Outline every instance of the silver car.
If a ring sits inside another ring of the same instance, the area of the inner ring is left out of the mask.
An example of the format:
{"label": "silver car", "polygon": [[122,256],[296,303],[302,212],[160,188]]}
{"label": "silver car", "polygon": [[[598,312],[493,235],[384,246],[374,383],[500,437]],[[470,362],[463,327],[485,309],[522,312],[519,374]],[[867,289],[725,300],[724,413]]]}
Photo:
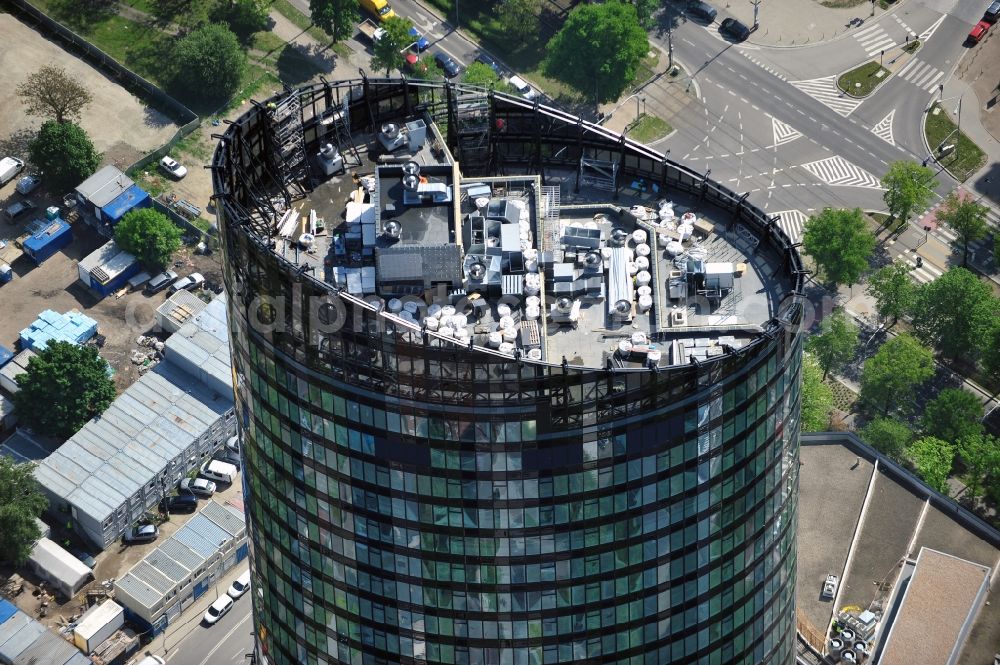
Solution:
{"label": "silver car", "polygon": [[216,484],[213,482],[204,478],[184,478],[179,482],[178,487],[181,492],[187,492],[201,496],[208,497],[212,496],[216,490]]}

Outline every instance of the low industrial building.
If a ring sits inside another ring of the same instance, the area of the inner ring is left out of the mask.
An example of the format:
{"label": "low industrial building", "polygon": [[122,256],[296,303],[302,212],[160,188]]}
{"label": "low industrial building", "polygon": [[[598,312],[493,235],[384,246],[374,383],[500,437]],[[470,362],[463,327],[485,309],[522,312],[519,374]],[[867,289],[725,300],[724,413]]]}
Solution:
{"label": "low industrial building", "polygon": [[72,242],[73,238],[71,226],[58,216],[58,208],[50,208],[46,219],[32,221],[28,227],[29,237],[22,242],[24,254],[28,255],[35,263],[39,265]]}
{"label": "low industrial building", "polygon": [[16,377],[27,372],[28,365],[31,358],[35,357],[35,353],[29,349],[24,349],[0,368],[0,387],[12,395],[20,390],[16,381]]}
{"label": "low industrial building", "polygon": [[87,223],[97,228],[100,232],[109,237],[113,234],[113,227],[128,210],[152,206],[152,201],[148,194],[134,183],[132,179],[110,164],[99,170],[75,188],[76,201],[79,209]]}
{"label": "low industrial building", "polygon": [[155,316],[157,324],[162,331],[170,333],[176,333],[185,324],[205,309],[208,304],[192,292],[182,289],[173,294],[157,308]]}
{"label": "low industrial building", "polygon": [[135,256],[120,249],[114,241],[110,241],[103,246],[97,249],[78,263],[79,278],[82,283],[102,297],[106,296],[126,286],[131,278],[140,272],[141,266]]}
{"label": "low industrial building", "polygon": [[37,575],[48,582],[53,589],[67,599],[71,598],[94,578],[92,570],[76,557],[46,536],[37,541],[28,559],[28,566]]}
{"label": "low industrial building", "polygon": [[92,607],[79,618],[73,631],[73,642],[82,653],[91,654],[124,625],[124,608],[113,600],[108,599],[102,603]]}
{"label": "low industrial building", "polygon": [[157,634],[178,618],[182,611],[212,587],[219,578],[247,557],[248,549],[244,517],[242,508],[209,500],[201,511],[115,582],[115,597],[126,609],[126,614],[130,621]]}
{"label": "low industrial building", "polygon": [[0,665],[92,665],[92,660],[79,651],[74,646],[39,622],[35,620],[6,600],[0,599]]}
{"label": "low industrial building", "polygon": [[195,317],[166,341],[163,360],[120,395],[104,413],[87,424],[34,470],[35,476],[49,501],[49,511],[62,520],[69,520],[77,532],[101,550],[116,542],[125,530],[171,491],[177,481],[199,466],[236,432],[224,296],[220,296],[200,315]]}

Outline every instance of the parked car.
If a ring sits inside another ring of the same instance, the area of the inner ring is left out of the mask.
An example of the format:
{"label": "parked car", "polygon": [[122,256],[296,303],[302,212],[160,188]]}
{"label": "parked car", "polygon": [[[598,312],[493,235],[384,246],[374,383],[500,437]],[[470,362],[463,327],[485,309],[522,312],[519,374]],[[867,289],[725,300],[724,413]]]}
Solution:
{"label": "parked car", "polygon": [[216,489],[216,484],[209,480],[202,478],[184,478],[178,484],[178,488],[181,493],[185,492],[202,496],[209,497],[213,495]]}
{"label": "parked car", "polygon": [[22,160],[12,157],[3,157],[0,161],[0,188],[12,180],[23,170],[25,165]]}
{"label": "parked car", "polygon": [[689,0],[687,7],[687,14],[697,19],[711,24],[716,18],[717,14],[717,10],[707,3],[701,0]]}
{"label": "parked car", "polygon": [[19,180],[15,188],[18,193],[26,196],[36,189],[40,184],[40,177],[36,175],[26,175]]}
{"label": "parked car", "polygon": [[996,23],[1000,17],[1000,0],[996,0],[989,5],[984,14],[983,19],[984,20],[992,24]]}
{"label": "parked car", "polygon": [[204,614],[203,619],[204,623],[208,625],[212,625],[219,621],[234,605],[233,599],[228,595],[224,595],[216,599]]}
{"label": "parked car", "polygon": [[172,294],[180,290],[195,290],[201,287],[205,281],[204,277],[199,273],[193,273],[171,284],[169,289],[169,293]]}
{"label": "parked car", "polygon": [[719,29],[721,34],[728,36],[735,41],[743,41],[749,38],[750,34],[750,29],[745,25],[739,21],[733,18],[727,18],[722,21]]}
{"label": "parked car", "polygon": [[512,75],[508,80],[509,83],[521,97],[527,100],[531,100],[537,97],[537,92],[531,88],[529,84],[517,75]]}
{"label": "parked car", "polygon": [[234,465],[216,460],[209,460],[202,465],[199,472],[201,476],[219,482],[230,484],[234,481],[238,470]]}
{"label": "parked car", "polygon": [[434,56],[435,63],[439,68],[443,70],[447,78],[452,78],[458,75],[461,70],[460,66],[456,63],[452,57],[442,51],[437,51]]}
{"label": "parked car", "polygon": [[228,596],[235,600],[239,598],[249,590],[251,583],[250,573],[249,570],[240,575],[232,584],[227,592]]}
{"label": "parked car", "polygon": [[158,274],[150,279],[146,286],[145,292],[151,295],[159,292],[166,288],[175,281],[178,277],[176,272],[168,270]]}
{"label": "parked car", "polygon": [[165,498],[160,504],[167,513],[189,513],[193,512],[197,509],[198,503],[197,497],[192,494],[182,494],[184,495],[173,496]]}
{"label": "parked car", "polygon": [[8,220],[12,222],[25,215],[30,213],[36,209],[36,205],[31,200],[23,200],[14,203],[6,208],[4,213]]}
{"label": "parked car", "polygon": [[484,53],[479,53],[474,60],[491,68],[498,77],[502,76],[502,71],[498,63],[490,56]]}
{"label": "parked car", "polygon": [[133,526],[124,533],[124,543],[129,544],[151,542],[158,537],[159,531],[156,525],[149,524]]}
{"label": "parked car", "polygon": [[234,453],[239,455],[240,449],[240,440],[238,435],[230,436],[227,440],[225,444],[225,448]]}
{"label": "parked car", "polygon": [[164,156],[159,163],[160,168],[169,176],[177,180],[182,179],[187,173],[187,169],[182,165],[168,156]]}
{"label": "parked car", "polygon": [[989,22],[985,20],[981,20],[974,26],[968,35],[967,40],[968,43],[975,44],[979,43],[988,32],[991,26]]}
{"label": "parked car", "polygon": [[97,563],[95,558],[90,554],[84,551],[80,550],[74,550],[70,553],[88,567],[92,569],[96,567]]}
{"label": "parked car", "polygon": [[832,574],[828,574],[824,582],[822,590],[821,597],[825,599],[833,599],[836,595],[837,588],[839,583],[839,576]]}
{"label": "parked car", "polygon": [[430,44],[428,40],[420,34],[416,27],[411,27],[409,30],[409,35],[414,40],[412,44],[415,51],[419,53],[427,49]]}
{"label": "parked car", "polygon": [[165,661],[161,657],[154,655],[147,655],[136,665],[165,665]]}
{"label": "parked car", "polygon": [[213,459],[225,463],[233,465],[238,471],[241,467],[241,460],[239,454],[224,448],[213,456]]}

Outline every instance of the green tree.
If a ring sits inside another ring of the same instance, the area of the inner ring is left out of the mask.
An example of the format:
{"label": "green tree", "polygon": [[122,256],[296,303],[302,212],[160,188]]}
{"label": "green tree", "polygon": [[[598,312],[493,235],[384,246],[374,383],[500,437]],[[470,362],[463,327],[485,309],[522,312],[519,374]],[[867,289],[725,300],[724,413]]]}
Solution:
{"label": "green tree", "polygon": [[638,19],[641,26],[647,30],[652,28],[655,24],[654,12],[660,7],[659,0],[630,0],[636,9]]}
{"label": "green tree", "polygon": [[981,359],[983,370],[987,375],[995,380],[1000,380],[1000,320],[995,316],[991,317],[990,324],[981,344]]}
{"label": "green tree", "polygon": [[47,435],[60,438],[68,438],[78,431],[87,421],[103,412],[115,399],[115,387],[107,372],[107,363],[99,356],[96,347],[80,346],[66,342],[50,342],[47,347],[30,360],[26,373],[17,377],[19,391],[12,396],[20,422]]}
{"label": "green tree", "polygon": [[945,200],[941,208],[937,213],[937,219],[943,222],[952,228],[956,235],[953,245],[962,252],[962,263],[963,267],[967,265],[968,253],[968,245],[985,237],[988,231],[986,219],[988,208],[978,204],[974,201],[961,199],[953,191]]}
{"label": "green tree", "polygon": [[910,268],[900,260],[876,270],[868,279],[867,294],[875,299],[877,312],[883,321],[892,318],[889,327],[894,326],[900,318],[911,311],[916,298],[916,288],[910,276]]}
{"label": "green tree", "polygon": [[175,94],[184,99],[205,102],[220,102],[228,99],[237,91],[246,66],[246,56],[237,37],[228,27],[218,24],[206,24],[192,31],[178,41],[174,48],[172,56],[173,69],[170,75],[170,85]]}
{"label": "green tree", "polygon": [[405,63],[405,55],[402,51],[412,40],[408,31],[413,27],[413,23],[408,19],[399,16],[395,16],[381,23],[384,33],[373,44],[373,57],[371,61],[372,68],[376,70],[385,69],[387,78],[393,69],[401,70]]}
{"label": "green tree", "polygon": [[536,39],[539,32],[539,19],[540,5],[539,0],[500,0],[495,6],[494,10],[498,21],[505,35],[509,36],[520,42]]}
{"label": "green tree", "polygon": [[907,424],[897,419],[889,417],[880,417],[872,420],[864,426],[860,432],[860,436],[865,442],[889,457],[898,460],[902,459],[909,444],[913,439],[913,432]]}
{"label": "green tree", "polygon": [[903,334],[889,340],[883,344],[876,354],[865,362],[862,372],[861,383],[861,400],[887,414],[891,405],[909,403],[916,387],[934,375],[934,362],[932,352],[911,335]]}
{"label": "green tree", "polygon": [[949,358],[956,358],[964,354],[973,356],[983,346],[997,307],[997,301],[988,285],[964,268],[957,267],[951,269],[935,280],[919,288],[913,310],[912,322],[916,335],[925,343],[933,346]]}
{"label": "green tree", "polygon": [[43,65],[40,69],[28,76],[26,80],[17,86],[17,95],[25,106],[27,114],[45,118],[50,118],[60,123],[79,119],[83,109],[94,100],[88,89],[82,85],[62,68],[54,65]]}
{"label": "green tree", "polygon": [[310,0],[309,7],[313,23],[325,31],[335,41],[341,41],[350,37],[354,32],[356,23],[359,19],[358,3],[354,0]]}
{"label": "green tree", "polygon": [[156,270],[161,269],[169,263],[173,254],[181,247],[181,229],[163,214],[151,208],[128,211],[115,227],[115,241],[119,248],[136,256],[146,267]]}
{"label": "green tree", "polygon": [[41,537],[41,533],[35,521],[47,507],[47,500],[41,493],[33,475],[35,465],[31,463],[18,464],[12,459],[4,455],[0,459],[0,562],[21,566],[29,557],[35,542]]}
{"label": "green tree", "polygon": [[29,146],[29,160],[45,174],[46,179],[55,191],[66,191],[75,187],[96,171],[100,163],[101,158],[86,132],[79,126],[71,122],[58,122],[49,120],[43,123],[36,137]]}
{"label": "green tree", "polygon": [[933,196],[933,191],[937,184],[930,169],[908,161],[902,160],[891,163],[881,182],[885,190],[883,198],[891,215],[898,221],[900,226],[904,225],[913,211],[923,209],[929,202]]}
{"label": "green tree", "polygon": [[858,342],[858,328],[846,315],[842,308],[838,308],[822,321],[819,334],[811,335],[807,343],[807,348],[815,357],[823,372],[821,380],[825,380],[830,371],[836,371],[853,358]]}
{"label": "green tree", "polygon": [[966,468],[966,474],[964,478],[968,494],[975,499],[982,497],[986,493],[988,488],[995,487],[1000,483],[1000,440],[988,434],[978,433],[973,435],[967,435],[960,440],[957,447],[959,454]]}
{"label": "green tree", "polygon": [[490,88],[502,92],[512,92],[513,88],[507,83],[498,77],[492,68],[480,62],[473,62],[465,70],[462,77],[462,82],[467,84]]}
{"label": "green tree", "polygon": [[908,449],[908,454],[916,469],[918,474],[929,486],[946,495],[949,493],[947,480],[952,468],[955,454],[954,445],[931,436],[925,436],[914,442]]}
{"label": "green tree", "polygon": [[[239,37],[242,42],[247,42],[254,33],[267,29],[270,21],[270,11],[273,0],[218,0],[209,14],[210,21],[227,24],[230,30]],[[351,3],[356,8],[356,3]]]}
{"label": "green tree", "polygon": [[596,103],[602,103],[617,99],[635,77],[638,65],[649,50],[648,37],[639,23],[634,5],[616,2],[601,4],[585,4],[578,6],[572,11],[559,32],[548,44],[548,52],[544,65],[545,71],[588,95],[593,93]]}
{"label": "green tree", "polygon": [[805,253],[812,257],[825,278],[831,283],[841,285],[850,285],[857,283],[866,268],[876,245],[875,237],[866,225],[862,211],[858,209],[840,209],[826,208],[819,214],[811,217],[806,223],[803,236],[803,244]]}
{"label": "green tree", "polygon": [[983,429],[982,420],[984,413],[983,405],[975,395],[965,390],[957,388],[945,388],[932,400],[926,406],[921,422],[924,433],[951,443],[956,443],[961,439],[981,433]]}
{"label": "green tree", "polygon": [[803,355],[802,367],[801,416],[802,432],[809,432],[825,431],[829,429],[830,418],[834,405],[834,398],[832,388],[823,382],[820,368],[815,358],[808,353]]}

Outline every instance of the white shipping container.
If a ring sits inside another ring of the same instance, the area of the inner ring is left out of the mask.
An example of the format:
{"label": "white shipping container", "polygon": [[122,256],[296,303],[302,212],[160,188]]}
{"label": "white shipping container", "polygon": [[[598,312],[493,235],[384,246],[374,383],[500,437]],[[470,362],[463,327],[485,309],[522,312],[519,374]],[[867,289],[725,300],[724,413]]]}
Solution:
{"label": "white shipping container", "polygon": [[74,630],[74,644],[86,654],[90,654],[124,625],[124,608],[112,600],[108,600],[100,605],[93,607],[82,616]]}

